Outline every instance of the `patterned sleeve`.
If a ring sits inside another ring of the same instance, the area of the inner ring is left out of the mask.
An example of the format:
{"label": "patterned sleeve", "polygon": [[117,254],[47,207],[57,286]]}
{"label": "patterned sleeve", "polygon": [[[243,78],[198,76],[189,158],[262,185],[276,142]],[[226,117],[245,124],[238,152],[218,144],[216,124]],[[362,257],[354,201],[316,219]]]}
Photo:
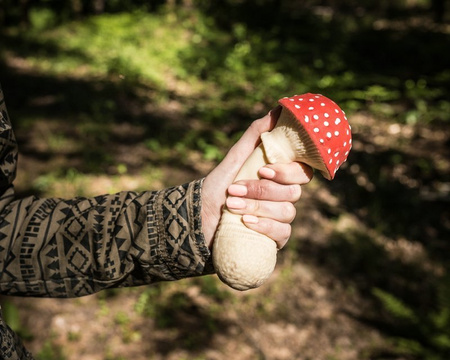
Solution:
{"label": "patterned sleeve", "polygon": [[112,195],[103,195],[91,198],[59,199],[39,199],[35,197],[15,199],[12,185],[17,157],[17,148],[0,91],[0,197],[0,293],[12,295],[62,297],[73,297],[87,295],[109,287],[136,286],[164,280],[173,280],[213,273],[210,253],[205,243],[201,229],[201,194],[202,180],[155,192],[123,192]]}
{"label": "patterned sleeve", "polygon": [[[4,193],[11,185],[15,177],[16,173],[17,160],[18,152],[17,145],[8,115],[6,108],[2,90],[0,85],[0,194]],[[2,205],[1,198],[0,200],[0,210]]]}

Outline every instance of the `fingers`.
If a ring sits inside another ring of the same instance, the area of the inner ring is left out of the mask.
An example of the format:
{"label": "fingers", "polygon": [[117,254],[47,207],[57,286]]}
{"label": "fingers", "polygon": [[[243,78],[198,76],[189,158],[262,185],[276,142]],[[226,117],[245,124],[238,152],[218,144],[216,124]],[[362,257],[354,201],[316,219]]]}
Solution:
{"label": "fingers", "polygon": [[302,163],[293,162],[288,164],[270,164],[265,166],[259,170],[260,180],[241,180],[234,183],[228,187],[228,196],[226,203],[228,210],[235,214],[242,215],[242,221],[249,228],[257,232],[264,234],[275,241],[278,249],[283,248],[289,239],[291,232],[291,223],[294,219],[296,215],[296,210],[294,205],[301,197],[301,185],[306,184],[313,178],[313,170],[308,166]]}
{"label": "fingers", "polygon": [[290,162],[292,163],[284,164],[279,163],[277,164],[269,164],[263,167],[259,171],[259,175],[263,178],[267,179],[283,184],[298,184],[303,185],[308,183],[312,179],[313,175],[313,169],[309,166],[305,164],[297,162]]}
{"label": "fingers", "polygon": [[291,202],[278,202],[257,200],[238,197],[228,197],[226,204],[229,211],[242,216],[242,220],[247,227],[257,232],[264,234],[276,242],[278,250],[283,248],[289,239],[291,232],[291,223],[294,219],[296,215],[296,210],[294,206]]}
{"label": "fingers", "polygon": [[291,223],[294,219],[296,215],[296,207],[290,202],[277,202],[265,201],[236,197],[228,197],[226,201],[227,208],[234,214],[245,215],[253,215],[258,217],[269,218],[284,223]]}
{"label": "fingers", "polygon": [[287,185],[282,185],[269,180],[258,180],[254,181],[242,181],[232,184],[228,189],[229,196],[226,201],[227,208],[231,212],[242,216],[242,220],[247,227],[257,232],[264,234],[276,242],[278,250],[283,248],[289,239],[291,232],[291,223],[294,219],[296,215],[296,210],[293,204],[298,201],[301,195],[301,188],[299,184]]}
{"label": "fingers", "polygon": [[291,202],[293,203],[299,200],[301,195],[301,189],[300,185],[296,184],[285,185],[274,182],[274,181],[262,179],[263,180],[241,180],[233,184],[228,187],[228,195],[234,196],[245,197],[250,199],[265,200],[277,202]]}
{"label": "fingers", "polygon": [[291,228],[290,224],[279,222],[272,219],[264,218],[257,217],[252,215],[243,215],[242,220],[247,227],[255,231],[263,234],[267,236],[276,242],[278,250],[279,249],[283,248],[289,239],[291,232]]}
{"label": "fingers", "polygon": [[232,183],[243,164],[260,142],[260,135],[265,132],[272,130],[275,125],[281,111],[281,107],[277,107],[262,118],[253,122],[241,138],[230,150],[222,162],[206,176],[203,183],[202,192],[202,226],[206,244],[211,246],[220,219],[221,211],[226,199],[228,186]]}

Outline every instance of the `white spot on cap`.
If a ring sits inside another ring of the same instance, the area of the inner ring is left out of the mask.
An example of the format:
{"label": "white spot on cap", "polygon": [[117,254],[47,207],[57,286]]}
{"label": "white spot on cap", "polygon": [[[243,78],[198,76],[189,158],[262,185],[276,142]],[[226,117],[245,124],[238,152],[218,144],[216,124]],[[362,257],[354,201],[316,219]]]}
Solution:
{"label": "white spot on cap", "polygon": [[339,113],[339,110],[337,109],[334,110],[336,111],[334,112]]}
{"label": "white spot on cap", "polygon": [[308,110],[314,110],[314,107],[309,107]]}
{"label": "white spot on cap", "polygon": [[316,121],[317,119],[318,121],[319,117],[318,115],[314,115],[313,117]]}
{"label": "white spot on cap", "polygon": [[309,99],[310,102],[314,102],[316,100],[312,99]]}
{"label": "white spot on cap", "polygon": [[335,131],[334,134],[335,136],[339,136],[339,132],[337,131]]}
{"label": "white spot on cap", "polygon": [[327,152],[329,154],[331,154],[331,149],[328,149]]}
{"label": "white spot on cap", "polygon": [[327,132],[326,136],[329,138],[333,137],[332,136],[331,132]]}
{"label": "white spot on cap", "polygon": [[332,164],[332,159],[330,159],[329,162],[329,164]]}
{"label": "white spot on cap", "polygon": [[320,139],[319,142],[323,144],[324,143],[324,139]]}
{"label": "white spot on cap", "polygon": [[295,107],[295,108],[300,109],[300,106],[296,104]]}
{"label": "white spot on cap", "polygon": [[328,118],[329,116],[329,114],[328,113],[324,113],[325,118]]}
{"label": "white spot on cap", "polygon": [[336,152],[334,155],[336,158],[339,154],[339,152]]}
{"label": "white spot on cap", "polygon": [[336,165],[339,165],[340,161],[338,159],[336,162]]}
{"label": "white spot on cap", "polygon": [[323,106],[325,106],[325,103],[321,103],[320,105]]}
{"label": "white spot on cap", "polygon": [[337,125],[342,121],[338,118],[336,118],[335,123]]}
{"label": "white spot on cap", "polygon": [[329,122],[325,121],[324,124],[325,126],[329,126]]}
{"label": "white spot on cap", "polygon": [[319,128],[315,127],[317,128],[314,128],[314,132],[317,133],[319,132]]}
{"label": "white spot on cap", "polygon": [[305,114],[304,120],[307,124],[309,121],[309,117],[306,115]]}

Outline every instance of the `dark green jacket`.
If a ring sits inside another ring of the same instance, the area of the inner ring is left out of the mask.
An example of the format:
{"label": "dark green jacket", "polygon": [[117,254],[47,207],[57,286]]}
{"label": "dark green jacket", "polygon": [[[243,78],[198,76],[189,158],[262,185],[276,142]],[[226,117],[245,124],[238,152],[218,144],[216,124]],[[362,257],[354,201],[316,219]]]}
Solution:
{"label": "dark green jacket", "polygon": [[[166,280],[172,280],[212,273],[211,257],[201,230],[201,180],[160,191],[134,192],[129,191],[111,195],[102,195],[91,198],[77,198],[66,200],[56,198],[44,199],[33,197],[16,199],[12,183],[15,178],[18,150],[0,86],[0,293],[5,295],[51,297],[78,297],[113,287],[136,286]],[[31,355],[25,350],[17,337],[3,321],[0,313],[0,359],[32,359]]]}

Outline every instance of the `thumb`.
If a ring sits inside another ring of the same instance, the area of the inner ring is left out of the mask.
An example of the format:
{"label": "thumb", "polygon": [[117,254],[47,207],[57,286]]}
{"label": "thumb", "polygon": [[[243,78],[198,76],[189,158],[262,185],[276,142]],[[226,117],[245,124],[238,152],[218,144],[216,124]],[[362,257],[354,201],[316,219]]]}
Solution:
{"label": "thumb", "polygon": [[227,184],[224,190],[232,183],[238,172],[244,163],[261,141],[260,138],[262,133],[272,130],[276,123],[281,111],[281,107],[277,107],[270,111],[267,115],[260,119],[253,121],[249,128],[244,133],[242,136],[233,146],[222,161],[211,173],[214,178],[218,177]]}
{"label": "thumb", "polygon": [[208,246],[211,244],[213,237],[218,225],[222,208],[225,202],[227,194],[227,189],[232,183],[243,164],[260,142],[260,137],[262,133],[272,130],[276,123],[282,108],[278,106],[262,118],[253,122],[243,135],[229,151],[221,163],[208,174],[204,181],[202,189],[202,223],[204,236]]}

